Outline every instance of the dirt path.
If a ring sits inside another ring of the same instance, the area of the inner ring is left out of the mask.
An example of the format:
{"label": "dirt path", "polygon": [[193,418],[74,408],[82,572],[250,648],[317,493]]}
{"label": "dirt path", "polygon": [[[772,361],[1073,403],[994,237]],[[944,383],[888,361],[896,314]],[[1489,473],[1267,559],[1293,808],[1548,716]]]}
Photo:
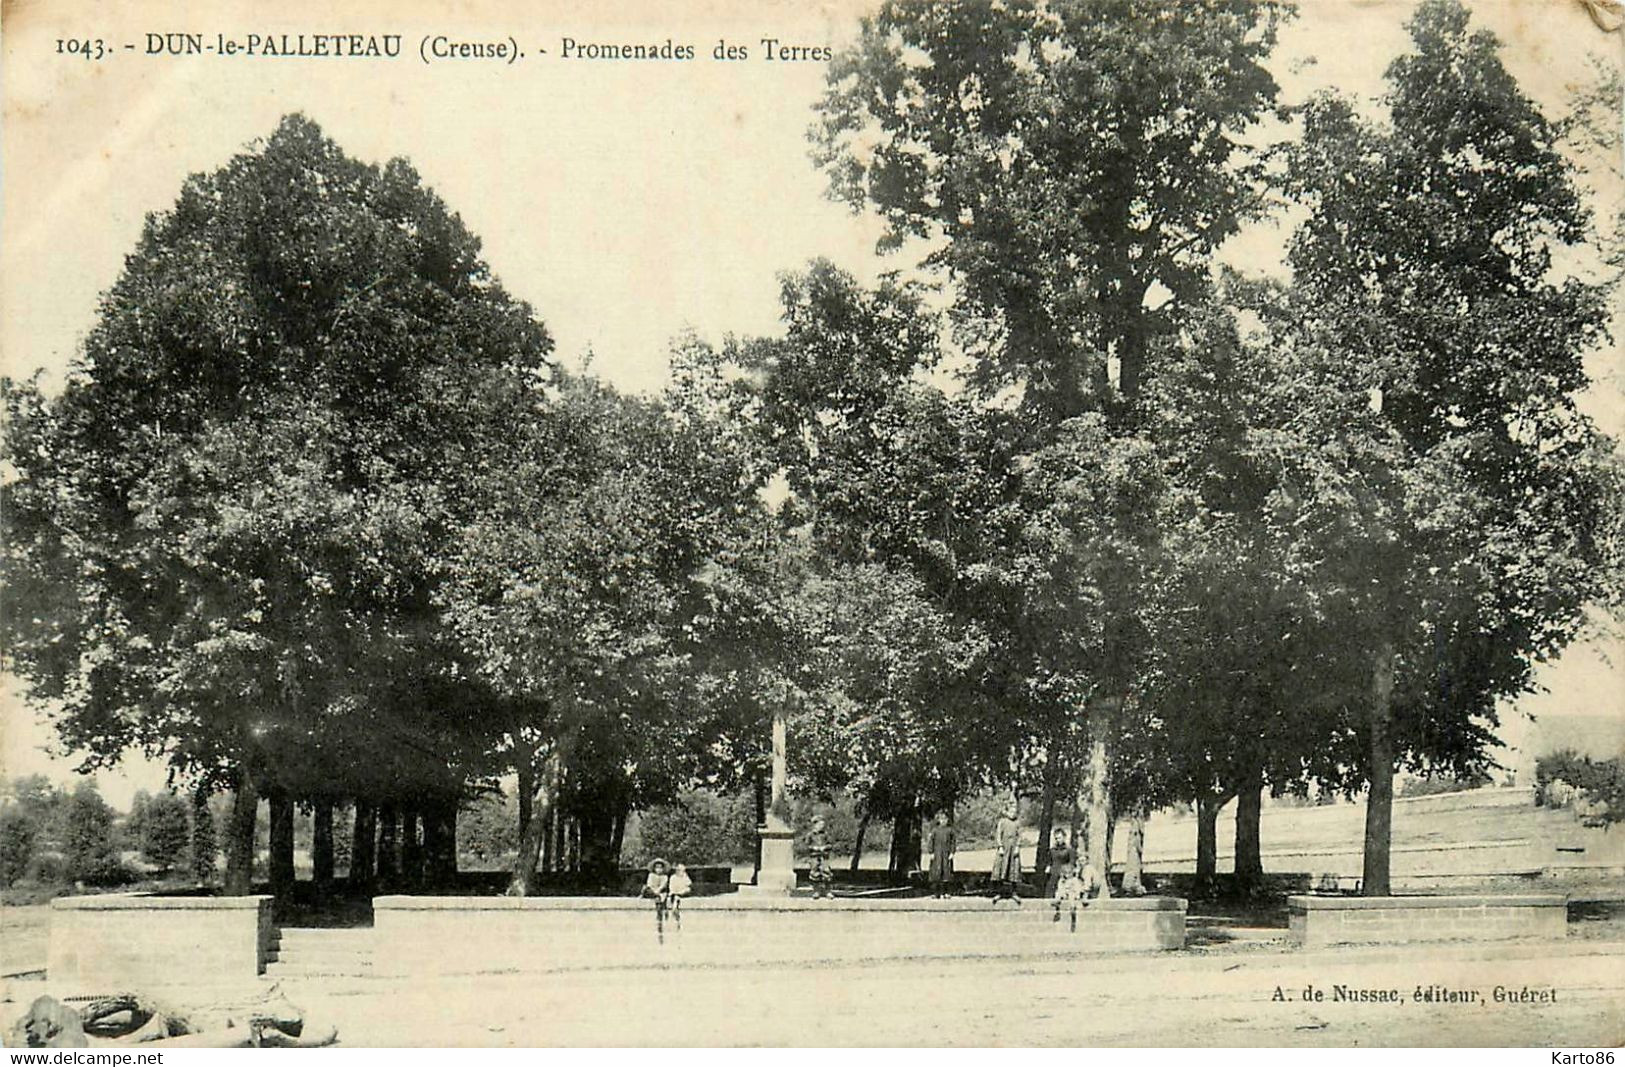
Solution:
{"label": "dirt path", "polygon": [[0,974],[11,973],[25,968],[42,967],[46,961],[49,904],[0,907]]}
{"label": "dirt path", "polygon": [[[787,970],[663,970],[477,979],[329,991],[321,998],[346,1044],[426,1046],[641,1045],[794,1045],[967,1046],[1010,1045],[1534,1045],[1613,1045],[1625,1038],[1625,943],[1570,943],[1559,946],[1502,946],[1472,951],[1401,949],[1109,958],[1081,961],[967,961]],[[1424,1004],[1413,997],[1430,986],[1477,992],[1476,1003]],[[1338,985],[1366,996],[1397,989],[1400,1003],[1336,1000]],[[1495,1003],[1496,987],[1539,995],[1541,1001]],[[1311,984],[1328,999],[1304,1004],[1301,993]],[[287,990],[309,1004],[317,988]]]}

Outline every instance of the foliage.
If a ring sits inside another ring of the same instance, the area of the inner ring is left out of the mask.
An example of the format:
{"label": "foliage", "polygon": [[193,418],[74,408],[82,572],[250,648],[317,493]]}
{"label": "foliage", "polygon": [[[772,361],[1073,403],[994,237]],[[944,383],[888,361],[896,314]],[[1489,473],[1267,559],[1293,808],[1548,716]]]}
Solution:
{"label": "foliage", "polygon": [[1487,787],[1493,783],[1493,778],[1486,773],[1463,777],[1446,774],[1424,777],[1409,778],[1401,783],[1396,795],[1403,797],[1413,797],[1445,794]]}
{"label": "foliage", "polygon": [[304,117],[289,116],[270,137],[211,174],[190,177],[173,209],[153,215],[110,292],[62,396],[49,401],[29,385],[9,385],[7,458],[18,474],[4,490],[8,581],[22,609],[6,612],[8,648],[33,700],[59,702],[58,732],[92,764],[109,764],[130,746],[166,756],[180,771],[218,784],[243,770],[307,789],[354,790],[444,774],[458,724],[399,696],[410,664],[436,663],[423,629],[435,538],[447,512],[443,458],[480,427],[481,395],[527,388],[546,370],[550,341],[527,307],[508,297],[479,258],[479,243],[401,160],[379,168],[349,160]]}
{"label": "foliage", "polygon": [[828,263],[814,262],[805,272],[781,276],[785,337],[747,341],[729,354],[748,372],[755,404],[747,413],[791,491],[777,518],[795,537],[796,566],[781,605],[801,671],[800,749],[810,784],[824,788],[849,786],[863,796],[865,809],[879,816],[912,815],[918,803],[942,804],[974,787],[985,773],[1007,774],[1019,732],[1019,717],[1000,713],[988,665],[1001,601],[978,575],[995,540],[986,520],[1013,491],[1007,419],[987,414],[917,379],[936,363],[936,324],[916,292],[888,281],[871,292]]}
{"label": "foliage", "polygon": [[[1412,20],[1413,49],[1389,68],[1388,124],[1366,122],[1348,102],[1322,97],[1304,111],[1304,139],[1291,155],[1292,189],[1313,211],[1292,240],[1295,296],[1283,310],[1273,349],[1315,386],[1282,401],[1278,455],[1292,479],[1270,498],[1271,523],[1287,544],[1290,575],[1353,646],[1372,649],[1391,641],[1397,653],[1396,739],[1408,763],[1469,775],[1482,769],[1498,700],[1529,688],[1533,663],[1559,651],[1582,627],[1586,603],[1604,592],[1603,578],[1617,567],[1608,535],[1618,476],[1609,443],[1575,407],[1574,395],[1585,383],[1581,355],[1602,338],[1604,306],[1600,287],[1552,269],[1556,250],[1586,240],[1586,219],[1553,129],[1502,68],[1492,34],[1468,31],[1468,11],[1453,0],[1428,0]],[[1357,751],[1333,747],[1345,767],[1361,765]]]}
{"label": "foliage", "polygon": [[1539,757],[1536,764],[1537,797],[1545,804],[1558,807],[1556,783],[1565,783],[1569,790],[1574,791],[1608,823],[1625,820],[1625,761],[1617,757],[1606,760],[1595,760],[1571,749]]}
{"label": "foliage", "polygon": [[40,832],[36,819],[19,806],[9,806],[0,810],[0,886],[9,887],[23,877],[33,859]]}
{"label": "foliage", "polygon": [[148,797],[140,812],[138,821],[134,809],[129,817],[134,845],[146,861],[165,871],[172,869],[185,857],[192,836],[187,803],[167,790]]}
{"label": "foliage", "polygon": [[466,803],[460,812],[457,825],[459,855],[470,858],[477,867],[485,868],[504,860],[516,851],[518,844],[518,805],[515,798],[500,790],[483,791]]}
{"label": "foliage", "polygon": [[95,883],[113,880],[119,869],[118,859],[114,851],[113,834],[114,814],[92,781],[85,780],[79,783],[69,795],[62,812],[62,851],[66,865],[66,874],[73,880]]}
{"label": "foliage", "polygon": [[638,838],[623,857],[626,863],[642,866],[657,856],[666,859],[669,864],[683,863],[691,866],[735,863],[749,860],[753,854],[756,840],[755,821],[749,798],[723,796],[704,790],[684,791],[673,804],[656,806],[640,811]]}
{"label": "foliage", "polygon": [[[834,58],[813,136],[834,196],[876,209],[890,226],[893,246],[907,236],[938,238],[928,261],[955,279],[962,340],[977,359],[972,378],[988,396],[1013,387],[1045,426],[1110,402],[1109,361],[1117,364],[1121,396],[1135,396],[1150,339],[1173,332],[1184,304],[1199,300],[1207,285],[1209,254],[1261,205],[1258,163],[1244,158],[1249,131],[1271,111],[1277,87],[1264,65],[1287,6],[1252,0],[1203,0],[1174,9],[1148,0],[1063,4],[1025,0],[1017,3],[928,4],[889,2],[864,22],[859,42]],[[1167,294],[1153,315],[1144,309],[1152,290]]]}

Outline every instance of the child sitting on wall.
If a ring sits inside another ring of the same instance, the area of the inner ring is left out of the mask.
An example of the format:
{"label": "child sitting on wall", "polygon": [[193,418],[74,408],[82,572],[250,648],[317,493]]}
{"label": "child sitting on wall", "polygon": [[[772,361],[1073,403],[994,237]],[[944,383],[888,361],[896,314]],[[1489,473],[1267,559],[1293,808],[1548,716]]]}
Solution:
{"label": "child sitting on wall", "polygon": [[692,892],[692,880],[684,865],[679,862],[670,878],[668,885],[668,909],[674,920],[678,929],[681,929],[681,900]]}
{"label": "child sitting on wall", "polygon": [[670,879],[667,872],[668,868],[665,860],[657,857],[651,861],[649,873],[640,892],[640,896],[653,897],[657,922],[657,938],[662,944],[664,939],[664,924],[670,898]]}
{"label": "child sitting on wall", "polygon": [[1054,912],[1053,921],[1059,922],[1063,906],[1067,909],[1070,921],[1070,931],[1075,933],[1078,908],[1087,906],[1087,897],[1096,884],[1092,869],[1074,864],[1069,864],[1061,870],[1053,903]]}

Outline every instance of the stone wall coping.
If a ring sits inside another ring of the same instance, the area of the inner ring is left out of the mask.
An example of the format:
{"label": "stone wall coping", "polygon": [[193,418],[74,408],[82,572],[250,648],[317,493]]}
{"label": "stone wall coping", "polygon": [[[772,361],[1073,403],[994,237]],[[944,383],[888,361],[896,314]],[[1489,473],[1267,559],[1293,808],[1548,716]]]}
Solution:
{"label": "stone wall coping", "polygon": [[[727,912],[732,911],[835,912],[848,913],[935,912],[991,912],[993,907],[988,899],[877,898],[839,898],[832,900],[725,895],[684,899],[683,911]],[[373,897],[374,911],[429,911],[452,912],[515,911],[573,912],[586,911],[645,911],[652,907],[651,900],[629,897],[442,897],[397,895]],[[1091,901],[1085,910],[1134,911],[1185,911],[1187,902],[1180,898],[1150,896],[1146,897],[1122,897]],[[1045,907],[1049,901],[1027,900],[1026,908]],[[1004,905],[998,910],[1011,913],[1017,910]]]}
{"label": "stone wall coping", "polygon": [[1300,895],[1288,896],[1287,901],[1290,909],[1301,911],[1341,911],[1462,908],[1483,907],[1558,907],[1567,905],[1567,896],[1552,894],[1519,894],[1515,895],[1430,895],[1374,897]]}
{"label": "stone wall coping", "polygon": [[225,897],[200,896],[196,897],[151,895],[140,893],[122,893],[53,898],[51,905],[52,910],[84,911],[141,911],[164,910],[190,911],[257,910],[274,898],[268,895]]}

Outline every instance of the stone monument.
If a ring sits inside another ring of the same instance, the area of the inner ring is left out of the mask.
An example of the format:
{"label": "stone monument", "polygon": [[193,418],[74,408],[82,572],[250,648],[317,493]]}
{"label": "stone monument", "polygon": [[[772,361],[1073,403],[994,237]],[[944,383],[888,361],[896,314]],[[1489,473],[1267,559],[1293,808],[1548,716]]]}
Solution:
{"label": "stone monument", "polygon": [[742,886],[741,891],[764,895],[788,895],[796,888],[797,878],[793,864],[794,829],[788,821],[787,774],[786,748],[787,740],[787,721],[782,705],[775,709],[772,727],[772,757],[771,792],[764,825],[758,829],[761,843],[761,861],[755,886]]}

